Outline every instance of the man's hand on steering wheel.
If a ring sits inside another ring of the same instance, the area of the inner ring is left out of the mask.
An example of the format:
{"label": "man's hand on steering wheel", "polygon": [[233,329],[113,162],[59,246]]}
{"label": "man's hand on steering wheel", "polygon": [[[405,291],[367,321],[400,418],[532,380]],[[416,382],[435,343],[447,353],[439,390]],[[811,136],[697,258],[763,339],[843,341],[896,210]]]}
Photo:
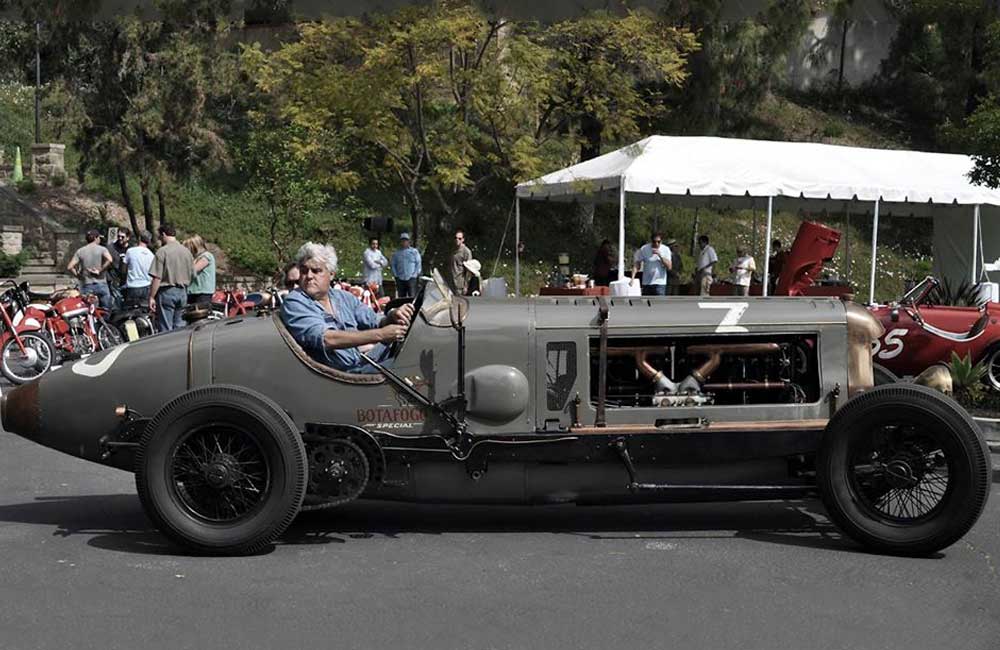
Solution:
{"label": "man's hand on steering wheel", "polygon": [[407,327],[411,324],[414,312],[414,306],[412,301],[392,310],[387,315],[387,322],[391,324],[398,324]]}
{"label": "man's hand on steering wheel", "polygon": [[388,324],[377,330],[380,342],[390,345],[396,344],[405,337],[407,330],[406,325],[396,324]]}

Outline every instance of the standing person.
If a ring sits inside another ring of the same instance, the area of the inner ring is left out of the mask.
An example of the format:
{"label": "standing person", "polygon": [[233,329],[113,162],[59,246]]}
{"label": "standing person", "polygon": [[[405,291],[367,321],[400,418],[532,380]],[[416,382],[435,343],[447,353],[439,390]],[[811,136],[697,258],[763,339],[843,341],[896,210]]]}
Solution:
{"label": "standing person", "polygon": [[396,282],[397,298],[412,297],[416,295],[418,279],[422,271],[422,263],[421,256],[418,250],[412,246],[409,233],[403,232],[400,236],[400,249],[393,253],[391,260],[391,270]]}
{"label": "standing person", "polygon": [[773,239],[771,247],[772,251],[769,263],[768,271],[769,275],[767,279],[771,294],[776,286],[787,260],[788,252],[782,249],[782,242],[778,239]]}
{"label": "standing person", "polygon": [[738,247],[736,252],[737,256],[736,261],[730,268],[734,281],[734,295],[739,296],[748,296],[751,282],[752,276],[756,269],[754,258],[746,253],[744,248]]}
{"label": "standing person", "polygon": [[213,254],[209,251],[202,237],[197,234],[183,241],[183,244],[191,254],[194,260],[193,267],[194,274],[190,283],[187,288],[188,296],[188,304],[210,304],[212,296],[216,289],[216,262]]}
{"label": "standing person", "polygon": [[130,234],[127,229],[122,228],[118,230],[116,241],[112,243],[111,251],[113,258],[113,266],[119,273],[121,277],[125,276],[126,269],[125,264],[125,256],[130,246],[129,238]]}
{"label": "standing person", "polygon": [[612,256],[612,249],[610,240],[604,239],[597,250],[594,257],[591,277],[594,281],[595,286],[609,286],[611,279],[611,272],[613,263]]}
{"label": "standing person", "polygon": [[481,264],[478,260],[472,259],[462,263],[469,274],[466,289],[466,295],[471,296],[477,296],[481,295],[480,286],[481,288]]}
{"label": "standing person", "polygon": [[160,332],[184,327],[182,314],[187,303],[187,288],[190,284],[194,273],[194,260],[190,251],[177,241],[175,228],[172,224],[164,223],[159,226],[158,231],[161,247],[157,250],[150,272],[152,278],[150,289],[149,307],[157,313],[157,327]]}
{"label": "standing person", "polygon": [[382,252],[379,248],[380,245],[378,237],[371,237],[369,240],[369,247],[363,252],[363,278],[365,285],[369,285],[374,282],[377,286],[377,294],[380,298],[383,294],[382,289],[382,274],[383,270],[389,263]]}
{"label": "standing person", "polygon": [[641,289],[644,296],[665,296],[667,287],[667,273],[672,267],[672,257],[671,250],[666,246],[662,245],[662,235],[657,232],[652,235],[649,243],[643,245],[634,255],[634,263],[631,278],[634,283],[636,275],[641,269],[642,273]]}
{"label": "standing person", "polygon": [[683,270],[683,262],[680,252],[680,248],[675,238],[669,238],[665,245],[670,249],[671,255],[671,266],[667,272],[668,281],[667,286],[668,295],[680,295],[681,274]]}
{"label": "standing person", "polygon": [[694,274],[694,281],[695,287],[701,296],[709,296],[711,287],[713,280],[713,269],[718,260],[715,249],[711,246],[707,235],[701,235],[698,240],[700,248],[700,252],[698,257]]}
{"label": "standing person", "polygon": [[147,231],[142,231],[139,235],[138,245],[129,248],[125,254],[124,259],[126,271],[125,304],[129,306],[135,306],[147,304],[149,298],[151,279],[149,272],[155,256],[149,248],[152,238],[151,234]]}
{"label": "standing person", "polygon": [[293,260],[286,264],[283,270],[282,281],[283,288],[286,292],[298,287],[301,276],[297,261]]}
{"label": "standing person", "polygon": [[111,307],[111,296],[107,281],[107,269],[114,263],[111,253],[99,243],[100,234],[95,230],[89,230],[86,234],[87,244],[77,249],[67,267],[67,271],[75,276],[79,267],[80,290],[83,295],[93,295],[97,297],[101,308],[109,311]]}
{"label": "standing person", "polygon": [[466,295],[469,281],[471,274],[463,264],[473,259],[472,253],[465,243],[464,231],[457,229],[454,236],[455,238],[456,249],[452,256],[452,276],[455,293],[459,295]]}

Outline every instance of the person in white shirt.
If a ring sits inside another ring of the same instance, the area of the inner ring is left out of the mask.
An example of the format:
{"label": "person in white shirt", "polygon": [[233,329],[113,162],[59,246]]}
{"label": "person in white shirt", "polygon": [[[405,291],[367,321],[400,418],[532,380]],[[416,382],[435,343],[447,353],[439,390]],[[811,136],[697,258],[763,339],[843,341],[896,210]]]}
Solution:
{"label": "person in white shirt", "polygon": [[369,247],[363,252],[363,280],[366,285],[373,283],[377,285],[378,290],[377,292],[380,297],[382,296],[382,270],[390,264],[379,248],[379,240],[376,236],[369,239]]}
{"label": "person in white shirt", "polygon": [[709,296],[711,287],[713,280],[713,271],[714,265],[719,261],[715,250],[709,243],[709,237],[706,235],[701,235],[698,240],[700,250],[694,274],[694,283],[701,296]]}
{"label": "person in white shirt", "polygon": [[672,267],[672,254],[670,249],[662,244],[662,234],[654,233],[651,237],[650,243],[645,244],[637,250],[634,256],[634,264],[630,281],[635,282],[636,275],[641,269],[642,273],[641,290],[643,296],[665,296],[667,292],[667,273]]}
{"label": "person in white shirt", "polygon": [[155,257],[153,253],[149,248],[152,238],[151,234],[147,231],[142,231],[139,235],[139,245],[128,248],[123,257],[126,273],[125,301],[126,305],[145,305],[148,301],[152,279],[149,272]]}
{"label": "person in white shirt", "polygon": [[756,270],[755,262],[752,256],[746,254],[745,249],[737,247],[737,258],[735,262],[729,269],[733,275],[734,289],[734,295],[739,296],[748,296],[752,277],[753,274]]}

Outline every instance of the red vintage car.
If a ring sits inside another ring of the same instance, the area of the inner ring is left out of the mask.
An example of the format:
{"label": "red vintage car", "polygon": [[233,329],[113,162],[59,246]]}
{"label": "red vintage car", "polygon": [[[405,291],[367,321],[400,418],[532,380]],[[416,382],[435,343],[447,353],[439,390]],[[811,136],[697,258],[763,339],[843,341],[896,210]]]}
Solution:
{"label": "red vintage car", "polygon": [[970,356],[973,362],[983,361],[987,368],[986,380],[993,389],[1000,391],[1000,304],[988,302],[979,307],[945,306],[926,304],[927,298],[938,284],[934,278],[927,277],[908,292],[897,302],[871,308],[871,312],[883,325],[885,332],[873,348],[876,378],[880,383],[892,381],[905,376],[915,376],[933,364],[949,362],[953,351],[960,357]]}

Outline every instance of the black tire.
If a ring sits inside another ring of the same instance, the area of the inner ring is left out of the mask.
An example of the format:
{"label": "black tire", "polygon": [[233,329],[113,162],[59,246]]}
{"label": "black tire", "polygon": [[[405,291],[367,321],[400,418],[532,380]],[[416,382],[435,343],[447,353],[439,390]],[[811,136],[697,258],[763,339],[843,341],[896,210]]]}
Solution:
{"label": "black tire", "polygon": [[99,344],[101,350],[106,350],[116,346],[124,342],[124,338],[121,332],[115,327],[106,321],[102,319],[97,321],[97,336]]}
{"label": "black tire", "polygon": [[135,461],[137,491],[147,515],[169,539],[193,553],[215,555],[241,555],[257,553],[272,543],[290,524],[301,508],[308,480],[306,452],[298,430],[287,414],[265,396],[238,386],[216,385],[189,391],[167,404],[149,424],[141,439]]}
{"label": "black tire", "polygon": [[896,383],[899,382],[899,377],[884,367],[878,364],[873,364],[874,384],[877,386]]}
{"label": "black tire", "polygon": [[835,524],[853,539],[878,552],[902,555],[925,555],[943,549],[961,538],[977,522],[989,495],[991,476],[990,453],[975,423],[956,402],[931,388],[907,383],[879,386],[852,399],[833,416],[824,433],[817,461],[817,479],[824,504]]}
{"label": "black tire", "polygon": [[[23,332],[19,336],[26,350],[22,353],[16,339],[12,336],[0,349],[0,370],[4,377],[17,386],[34,380],[41,376],[50,369],[56,357],[55,350],[49,338],[44,334],[32,332]],[[34,354],[35,360],[28,365],[25,353]]]}

